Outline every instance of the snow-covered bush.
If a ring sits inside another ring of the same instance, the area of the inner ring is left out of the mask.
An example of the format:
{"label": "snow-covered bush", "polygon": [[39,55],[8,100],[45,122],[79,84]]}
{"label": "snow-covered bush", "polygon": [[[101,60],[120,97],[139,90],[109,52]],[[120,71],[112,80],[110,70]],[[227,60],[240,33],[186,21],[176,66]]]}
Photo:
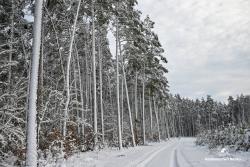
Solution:
{"label": "snow-covered bush", "polygon": [[197,136],[196,144],[199,145],[207,145],[210,149],[215,148],[219,146],[226,147],[224,146],[228,146],[235,149],[236,150],[248,151],[250,147],[250,130],[234,126],[229,125],[228,127],[220,127],[219,129],[215,130],[210,130],[204,131]]}

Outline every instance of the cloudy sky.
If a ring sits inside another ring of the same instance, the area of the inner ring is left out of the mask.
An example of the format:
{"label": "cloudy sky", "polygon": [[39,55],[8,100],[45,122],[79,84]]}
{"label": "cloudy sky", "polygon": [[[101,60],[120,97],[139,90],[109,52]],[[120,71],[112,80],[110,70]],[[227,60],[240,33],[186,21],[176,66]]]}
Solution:
{"label": "cloudy sky", "polygon": [[172,93],[179,93],[183,96],[193,98],[199,98],[208,94],[212,95],[216,100],[225,101],[229,95],[235,96],[242,93],[246,94],[250,94],[250,0],[138,0],[139,8],[142,12],[143,18],[148,14],[155,23],[155,27],[154,31],[157,33],[165,51],[165,55],[169,61],[168,65],[169,71],[168,77],[170,84],[170,89]]}

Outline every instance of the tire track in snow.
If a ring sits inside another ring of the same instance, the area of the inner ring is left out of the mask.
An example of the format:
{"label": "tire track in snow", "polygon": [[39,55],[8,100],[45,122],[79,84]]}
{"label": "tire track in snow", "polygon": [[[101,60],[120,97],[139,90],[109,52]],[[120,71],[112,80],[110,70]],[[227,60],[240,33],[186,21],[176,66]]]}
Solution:
{"label": "tire track in snow", "polygon": [[179,154],[184,160],[188,165],[188,167],[194,167],[191,162],[190,162],[186,156],[185,154],[184,156],[184,152],[183,154],[182,150],[179,149],[179,153],[181,154]]}
{"label": "tire track in snow", "polygon": [[164,150],[169,147],[173,144],[175,144],[175,141],[174,143],[170,143],[170,145],[166,145],[166,146],[157,151],[153,150],[154,151],[150,152],[151,155],[147,157],[147,158],[143,160],[138,164],[137,163],[136,167],[143,167],[147,165],[155,156]]}
{"label": "tire track in snow", "polygon": [[180,167],[179,162],[178,164],[177,153],[177,149],[176,147],[172,153],[171,159],[170,162],[170,167]]}
{"label": "tire track in snow", "polygon": [[175,143],[176,145],[176,141],[174,140],[172,141],[169,142],[171,143],[168,143],[165,147],[161,148],[158,150],[154,150],[152,151],[148,154],[147,154],[146,158],[145,158],[135,165],[137,167],[142,167],[147,166],[148,163],[150,163],[150,161],[163,151],[168,148],[174,145]]}
{"label": "tire track in snow", "polygon": [[[182,149],[179,148],[179,145],[178,145],[175,151],[176,151],[175,154],[175,158],[174,156],[177,166],[172,166],[175,167],[195,167],[194,165],[183,152]],[[203,167],[208,167],[204,164],[199,163],[201,162],[198,162],[199,166],[197,167],[201,167],[201,164],[202,166]]]}

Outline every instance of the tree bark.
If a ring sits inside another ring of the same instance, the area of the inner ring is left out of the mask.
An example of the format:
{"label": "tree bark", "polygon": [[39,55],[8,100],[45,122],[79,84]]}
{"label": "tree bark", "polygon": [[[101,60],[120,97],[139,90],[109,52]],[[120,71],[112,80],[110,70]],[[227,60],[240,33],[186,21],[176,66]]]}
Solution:
{"label": "tree bark", "polygon": [[28,110],[27,131],[27,139],[26,160],[26,164],[24,164],[28,167],[33,167],[37,166],[37,142],[36,138],[37,132],[37,117],[36,119],[37,111],[37,94],[38,80],[39,60],[40,49],[41,39],[41,33],[42,15],[42,11],[43,1],[37,0],[35,2],[35,17],[33,33],[34,38],[33,41],[32,57],[31,72],[31,77],[29,83],[30,87],[29,88],[29,105]]}
{"label": "tree bark", "polygon": [[[116,19],[116,85],[117,91],[116,89],[117,93],[117,115],[118,131],[118,139],[119,149],[122,149],[122,142],[121,127],[121,123],[120,106],[120,100],[119,96],[120,98],[119,89],[119,62],[118,49],[119,41],[118,43],[119,33],[118,35],[119,28],[117,18]],[[117,5],[118,7],[118,4]]]}
{"label": "tree bark", "polygon": [[160,133],[160,128],[158,116],[158,107],[156,105],[155,98],[153,98],[154,108],[156,119],[157,126],[158,136],[158,138],[159,142],[161,138]]}
{"label": "tree bark", "polygon": [[69,49],[69,53],[67,63],[66,81],[66,90],[67,92],[66,96],[66,100],[64,112],[64,119],[63,130],[63,134],[64,138],[66,137],[67,127],[68,112],[68,108],[70,100],[70,77],[69,79],[70,75],[70,67],[71,63],[72,51],[74,39],[75,32],[77,20],[79,12],[81,1],[82,0],[79,0],[79,1],[74,22],[73,29],[71,37],[71,40]]}
{"label": "tree bark", "polygon": [[149,104],[150,118],[150,135],[151,141],[153,138],[153,121],[152,110],[152,106],[151,97],[149,94]]}
{"label": "tree bark", "polygon": [[[126,74],[124,65],[124,61],[122,57],[122,65],[123,77],[123,79],[125,88],[127,103],[128,107],[129,119],[130,128],[132,140],[132,146],[134,147],[136,145],[135,140],[134,131],[133,127],[132,116],[130,102],[127,83],[126,76]],[[121,45],[120,40],[119,42],[119,47],[120,55],[122,56]],[[123,97],[123,94],[122,95]]]}
{"label": "tree bark", "polygon": [[12,58],[13,46],[14,30],[14,18],[15,12],[14,8],[15,8],[14,4],[14,0],[11,0],[12,7],[11,22],[11,30],[10,45],[9,60],[9,70],[8,68],[9,74],[8,79],[9,93],[11,93],[11,87],[12,83],[11,85],[12,70],[11,65],[12,67]]}
{"label": "tree bark", "polygon": [[102,144],[104,144],[105,137],[104,134],[105,136],[104,131],[104,116],[103,101],[103,92],[102,88],[103,90],[102,85],[103,85],[102,80],[102,54],[101,43],[102,45],[100,38],[99,41],[98,49],[99,55],[99,72],[100,88],[100,101],[101,117],[101,123],[102,139]]}
{"label": "tree bark", "polygon": [[97,93],[96,86],[97,86],[96,83],[96,65],[95,48],[95,23],[94,18],[95,18],[94,14],[95,16],[94,6],[95,0],[92,0],[91,10],[92,18],[92,55],[93,61],[92,59],[93,67],[93,94],[94,100],[93,98],[94,108],[94,148],[96,151],[97,147],[97,143],[98,139],[97,134],[98,133],[97,130],[97,95],[96,91]]}
{"label": "tree bark", "polygon": [[146,142],[145,135],[145,65],[144,63],[143,76],[143,81],[142,85],[143,83],[142,94],[142,124],[143,138],[143,144],[147,143]]}

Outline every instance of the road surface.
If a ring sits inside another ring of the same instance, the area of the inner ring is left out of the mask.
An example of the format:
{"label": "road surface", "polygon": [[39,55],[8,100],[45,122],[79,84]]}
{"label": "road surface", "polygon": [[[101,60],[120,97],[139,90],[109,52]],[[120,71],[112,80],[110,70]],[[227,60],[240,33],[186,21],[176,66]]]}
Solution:
{"label": "road surface", "polygon": [[59,167],[65,166],[70,167],[132,167],[250,167],[250,152],[246,153],[235,153],[223,152],[219,150],[209,150],[205,147],[199,147],[194,144],[195,138],[175,138],[164,142],[158,143],[151,143],[145,146],[141,146],[133,148],[126,148],[122,150],[112,149],[106,149],[94,152],[80,153],[75,155],[71,157],[66,161],[59,161],[53,164],[49,164],[45,167],[50,167],[54,166]]}
{"label": "road surface", "polygon": [[183,139],[179,139],[179,141],[175,142],[160,152],[155,156],[146,164],[143,166],[150,167],[250,167],[250,153],[243,153],[243,155],[239,154],[226,152],[222,152],[219,150],[208,150],[207,148],[201,147],[196,146],[194,142],[196,140],[193,138],[181,138]]}

